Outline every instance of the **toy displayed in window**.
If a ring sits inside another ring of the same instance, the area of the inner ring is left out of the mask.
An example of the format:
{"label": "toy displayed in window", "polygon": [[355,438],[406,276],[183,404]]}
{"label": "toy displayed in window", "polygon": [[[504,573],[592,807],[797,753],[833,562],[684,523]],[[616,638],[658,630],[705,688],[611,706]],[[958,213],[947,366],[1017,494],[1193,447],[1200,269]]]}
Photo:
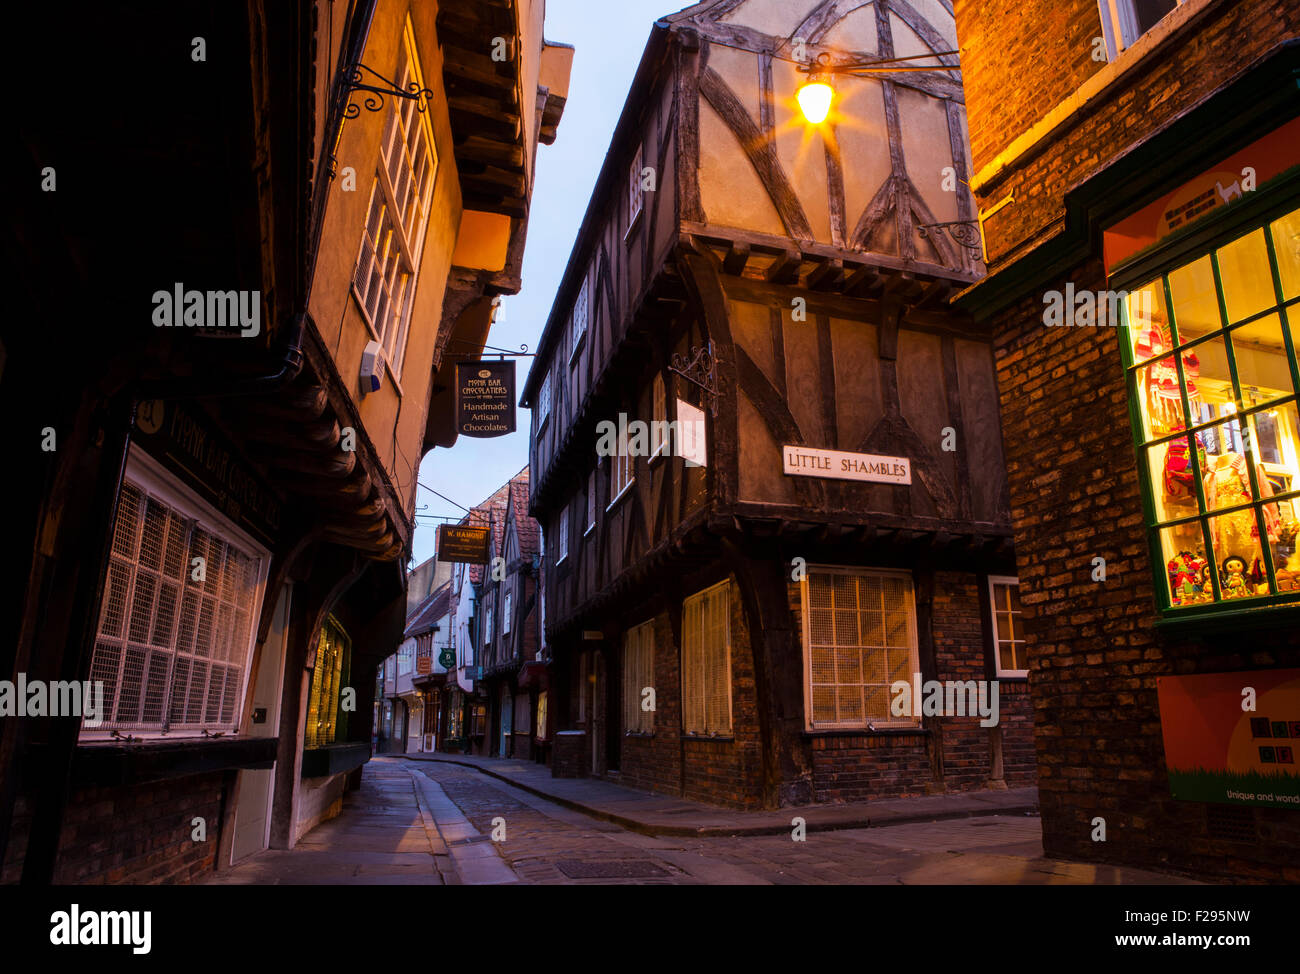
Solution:
{"label": "toy displayed in window", "polygon": [[1129,291],[1124,302],[1125,356],[1139,423],[1134,433],[1153,518],[1149,525],[1166,574],[1163,594],[1170,609],[1249,599],[1284,601],[1300,598],[1300,559],[1297,555],[1297,523],[1300,519],[1300,420],[1296,350],[1300,343],[1300,296],[1292,285],[1300,259],[1291,243],[1299,211],[1254,229]]}

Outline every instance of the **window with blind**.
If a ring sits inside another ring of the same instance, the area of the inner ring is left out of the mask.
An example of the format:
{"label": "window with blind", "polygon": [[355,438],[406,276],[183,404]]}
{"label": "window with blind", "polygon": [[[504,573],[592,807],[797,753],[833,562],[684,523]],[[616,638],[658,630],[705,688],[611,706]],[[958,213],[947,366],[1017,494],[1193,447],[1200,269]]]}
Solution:
{"label": "window with blind", "polygon": [[644,196],[644,191],[642,186],[643,152],[642,147],[638,146],[635,156],[629,170],[628,179],[628,227],[630,231],[642,212]]}
{"label": "window with blind", "polygon": [[333,616],[329,616],[319,633],[315,667],[312,677],[304,741],[304,747],[308,749],[322,747],[335,743],[339,732],[339,695],[347,678],[350,650],[350,639],[343,628]]}
{"label": "window with blind", "polygon": [[[395,376],[400,375],[416,275],[419,269],[425,229],[438,161],[427,117],[418,108],[416,100],[394,98],[381,142],[381,157],[372,188],[364,232],[353,280],[357,295]],[[405,90],[412,84],[424,87],[411,24],[407,20],[398,75],[400,89]]]}
{"label": "window with blind", "polygon": [[917,719],[892,716],[890,686],[898,680],[910,682],[919,670],[913,585],[909,575],[895,572],[811,567],[802,583],[805,665],[809,728],[864,728],[868,726],[915,726]]}
{"label": "window with blind", "polygon": [[667,430],[666,386],[662,373],[656,373],[652,385],[651,457],[656,457],[669,448]]}
{"label": "window with blind", "polygon": [[654,658],[653,620],[627,631],[624,636],[623,655],[623,726],[626,733],[652,733],[654,729],[654,712],[642,709],[643,691],[654,686],[653,662]]}
{"label": "window with blind", "polygon": [[732,730],[729,615],[729,582],[723,582],[687,598],[683,605],[682,632],[682,679],[683,729],[686,734],[728,736]]}
{"label": "window with blind", "polygon": [[573,308],[570,336],[571,338],[569,360],[573,363],[587,330],[588,320],[588,281],[584,279]]}
{"label": "window with blind", "polygon": [[989,588],[996,674],[998,678],[1026,677],[1028,670],[1025,635],[1021,619],[1021,606],[1018,591],[1018,578],[993,576],[989,580]]}
{"label": "window with blind", "polygon": [[224,534],[177,498],[128,472],[121,490],[89,679],[104,683],[104,720],[94,731],[168,732],[237,731],[242,715],[242,697],[261,595],[262,558]]}

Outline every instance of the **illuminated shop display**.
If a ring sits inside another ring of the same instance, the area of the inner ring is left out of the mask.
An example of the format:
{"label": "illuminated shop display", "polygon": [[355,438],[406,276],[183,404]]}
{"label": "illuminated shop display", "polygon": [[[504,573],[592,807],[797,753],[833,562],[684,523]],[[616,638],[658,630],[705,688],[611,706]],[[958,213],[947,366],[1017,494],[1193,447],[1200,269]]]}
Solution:
{"label": "illuminated shop display", "polygon": [[1137,447],[1153,549],[1163,569],[1156,588],[1171,609],[1241,602],[1243,607],[1300,600],[1300,559],[1297,555],[1297,521],[1300,517],[1300,427],[1295,390],[1300,387],[1296,353],[1300,340],[1300,210],[1292,210],[1221,242],[1130,290],[1124,301],[1125,355]]}

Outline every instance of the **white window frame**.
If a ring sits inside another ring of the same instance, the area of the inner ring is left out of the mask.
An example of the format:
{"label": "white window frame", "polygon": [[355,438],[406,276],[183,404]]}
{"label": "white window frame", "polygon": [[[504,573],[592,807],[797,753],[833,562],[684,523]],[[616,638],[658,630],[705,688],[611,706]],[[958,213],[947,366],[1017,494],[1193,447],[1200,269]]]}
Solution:
{"label": "white window frame", "polygon": [[666,453],[671,447],[671,436],[666,431],[668,427],[661,425],[667,423],[667,399],[666,384],[662,372],[656,372],[652,384],[652,420],[650,430],[652,460]]}
{"label": "white window frame", "polygon": [[630,456],[627,450],[619,450],[612,456],[606,458],[610,471],[610,501],[606,507],[606,512],[611,511],[632,486],[635,481],[634,470],[634,458]]}
{"label": "white window frame", "polygon": [[555,563],[558,567],[568,556],[569,512],[569,504],[566,502],[560,513],[560,519],[558,529],[559,536],[558,541],[558,547],[559,555]]}
{"label": "white window frame", "polygon": [[625,734],[652,734],[654,730],[654,711],[642,710],[642,693],[645,687],[654,687],[654,620],[652,619],[625,631],[623,642],[623,729]]}
{"label": "white window frame", "polygon": [[485,611],[483,637],[482,639],[483,645],[487,646],[491,644],[492,639],[494,615],[494,608],[490,600]]}
{"label": "white window frame", "polygon": [[589,298],[588,279],[584,276],[583,282],[575,300],[571,316],[569,362],[571,366],[575,363],[588,327],[589,307]]}
{"label": "white window frame", "polygon": [[510,632],[510,623],[512,600],[512,591],[508,590],[504,592],[503,601],[502,630],[503,635],[508,635]]}
{"label": "white window frame", "polygon": [[[169,739],[200,738],[204,729],[236,733],[241,729],[253,655],[266,589],[271,556],[268,550],[196,494],[177,477],[133,443],[129,449],[124,478],[192,522],[191,531],[197,528],[238,547],[255,561],[253,572],[254,581],[248,608],[250,621],[248,638],[242,647],[232,646],[228,663],[234,661],[236,651],[242,654],[239,687],[231,717],[228,721],[199,722],[203,726],[171,725],[169,719],[181,612],[185,591],[184,584],[179,592],[162,711],[163,718],[156,726],[145,726],[140,722],[109,722],[108,718],[115,701],[105,700],[101,726],[96,728],[83,726],[79,734],[81,740],[100,740],[109,738],[115,729],[129,732],[132,736],[151,739],[165,736]],[[123,648],[117,685],[121,685],[121,669],[125,664],[136,575],[133,571],[124,596],[121,643]],[[96,644],[105,609],[103,595],[96,616]],[[192,577],[187,546],[182,567],[182,578]],[[157,606],[155,600],[149,625],[152,630]]]}
{"label": "white window frame", "polygon": [[[440,163],[427,113],[418,111],[414,100],[394,98],[385,123],[376,171],[352,280],[352,290],[371,333],[384,348],[388,369],[396,383],[401,374],[431,203]],[[412,24],[407,16],[396,74],[403,88],[412,83],[425,87]],[[381,317],[372,275],[377,262],[383,267],[379,283],[388,298]],[[422,181],[416,172],[412,151],[422,155],[428,172]],[[398,169],[396,185],[391,169]],[[400,294],[393,294],[400,280]]]}
{"label": "white window frame", "polygon": [[539,415],[538,426],[539,431],[544,427],[550,415],[551,403],[551,374],[549,368],[539,389],[537,399],[537,407]]}
{"label": "white window frame", "polygon": [[[705,738],[733,736],[732,667],[730,621],[730,580],[725,580],[693,594],[682,601],[682,667],[681,671],[682,731],[684,736]],[[710,668],[707,656],[709,648],[703,645],[703,634],[692,631],[687,622],[691,604],[719,596],[723,603],[723,644],[719,651],[723,658],[720,670],[724,676],[727,706],[724,720],[721,714],[708,714],[708,694],[706,685],[702,687],[703,713],[698,715],[691,713],[692,705],[687,681],[693,677],[704,683]],[[697,673],[692,673],[696,663],[692,649],[692,641],[695,637],[701,640]]]}
{"label": "white window frame", "polygon": [[596,491],[597,483],[596,470],[589,471],[586,496],[586,513],[587,524],[584,531],[584,538],[594,530],[596,519]]}
{"label": "white window frame", "polygon": [[634,228],[644,209],[644,192],[642,188],[643,146],[639,144],[629,170],[628,191],[628,234]]}
{"label": "white window frame", "polygon": [[[1144,33],[1140,31],[1133,0],[1098,0],[1099,12],[1109,61],[1113,61],[1124,51],[1133,46]],[[1176,0],[1175,9],[1184,4],[1189,0]],[[1157,25],[1153,24],[1147,31],[1154,30]],[[1172,14],[1175,10],[1169,10],[1165,16]]]}
{"label": "white window frame", "polygon": [[[800,583],[801,597],[801,642],[803,650],[805,717],[805,729],[809,731],[862,730],[889,728],[915,728],[921,725],[919,701],[913,701],[913,715],[900,718],[890,717],[883,719],[864,714],[861,720],[835,721],[819,721],[815,719],[813,704],[811,602],[809,589],[811,575],[845,575],[859,577],[895,578],[908,583],[908,620],[910,636],[908,682],[920,669],[915,587],[911,573],[907,571],[855,566],[808,565]],[[892,704],[893,696],[891,692],[887,697]]]}
{"label": "white window frame", "polygon": [[997,614],[999,610],[996,598],[996,587],[1000,585],[1019,587],[1019,577],[1011,576],[988,576],[988,593],[995,674],[998,679],[1028,678],[1028,667],[1021,669],[1003,669],[1000,649],[1002,643],[1012,643],[1015,651],[1015,644],[1020,644],[1017,656],[1027,652],[1027,643],[1016,617],[1023,617],[1023,610],[1019,612],[1012,612],[1012,629],[1011,638],[1004,638],[999,629]]}

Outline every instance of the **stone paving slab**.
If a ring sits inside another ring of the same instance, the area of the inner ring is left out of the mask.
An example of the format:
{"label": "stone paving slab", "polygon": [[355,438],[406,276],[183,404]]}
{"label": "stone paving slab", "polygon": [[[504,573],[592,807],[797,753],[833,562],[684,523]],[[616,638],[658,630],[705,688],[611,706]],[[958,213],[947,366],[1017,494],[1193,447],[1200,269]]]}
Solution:
{"label": "stone paving slab", "polygon": [[808,832],[870,828],[898,824],[992,815],[1037,814],[1038,804],[1035,787],[954,793],[853,803],[794,806],[772,811],[743,811],[726,809],[680,798],[641,791],[603,780],[552,778],[549,767],[526,761],[428,753],[401,755],[404,760],[448,763],[471,768],[557,804],[646,835],[687,836],[776,835],[790,833],[794,816],[804,818]]}

